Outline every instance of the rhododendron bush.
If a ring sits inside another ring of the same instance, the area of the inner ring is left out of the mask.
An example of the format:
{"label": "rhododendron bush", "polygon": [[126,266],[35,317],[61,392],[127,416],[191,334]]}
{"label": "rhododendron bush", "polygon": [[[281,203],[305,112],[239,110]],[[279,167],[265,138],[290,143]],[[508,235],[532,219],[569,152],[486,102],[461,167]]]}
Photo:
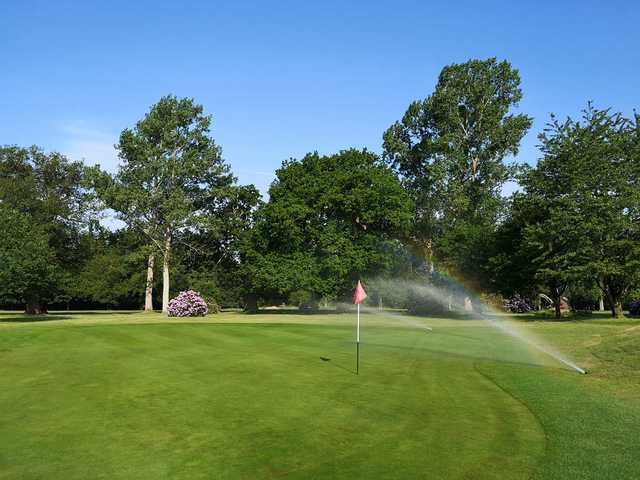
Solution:
{"label": "rhododendron bush", "polygon": [[182,317],[203,316],[207,315],[208,311],[207,303],[201,296],[199,293],[192,290],[179,292],[178,296],[170,300],[168,306],[168,315],[171,317]]}
{"label": "rhododendron bush", "polygon": [[508,311],[514,313],[526,313],[534,310],[534,306],[525,298],[517,294],[512,297],[504,301],[504,308]]}

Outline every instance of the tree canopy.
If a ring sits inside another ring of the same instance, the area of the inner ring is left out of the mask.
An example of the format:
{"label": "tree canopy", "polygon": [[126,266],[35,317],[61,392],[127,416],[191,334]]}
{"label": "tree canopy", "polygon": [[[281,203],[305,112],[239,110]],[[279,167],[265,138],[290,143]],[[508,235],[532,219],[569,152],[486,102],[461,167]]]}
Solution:
{"label": "tree canopy", "polygon": [[527,171],[521,180],[525,192],[520,201],[528,204],[529,210],[536,212],[526,229],[526,241],[538,250],[538,274],[564,290],[572,278],[591,277],[601,289],[604,296],[608,299],[615,317],[622,315],[622,303],[626,293],[640,278],[640,143],[638,117],[627,119],[622,114],[598,109],[589,104],[579,122],[568,117],[564,122],[554,118],[540,136],[543,157],[534,168]]}
{"label": "tree canopy", "polygon": [[338,299],[348,294],[358,276],[373,270],[383,272],[391,260],[387,254],[393,241],[406,233],[410,218],[411,206],[409,198],[390,169],[384,166],[376,155],[368,151],[351,149],[325,157],[313,152],[300,160],[287,160],[276,173],[277,178],[269,189],[269,201],[257,212],[256,223],[250,243],[244,254],[247,278],[251,281],[253,288],[264,295],[280,295],[285,297],[295,290],[306,290],[318,298]]}
{"label": "tree canopy", "polygon": [[[504,163],[506,156],[517,154],[520,141],[531,125],[531,119],[523,114],[513,114],[512,110],[522,98],[519,73],[506,61],[498,62],[494,57],[487,60],[471,60],[465,63],[446,66],[441,72],[434,92],[425,99],[413,102],[400,121],[395,122],[383,135],[384,156],[399,174],[414,200],[413,239],[430,260],[453,260],[454,268],[463,266],[455,258],[461,241],[473,242],[478,235],[478,226],[493,226],[502,204],[501,189],[505,182],[514,175],[512,169]],[[440,241],[448,235],[454,237],[447,242]]]}
{"label": "tree canopy", "polygon": [[[56,282],[45,281],[36,294],[36,290],[31,291],[28,311],[46,311],[46,303],[50,301],[68,296],[68,286],[78,271],[83,260],[82,233],[90,227],[95,217],[95,207],[94,196],[90,191],[85,177],[86,169],[82,162],[70,161],[64,156],[55,152],[47,154],[37,147],[23,148],[14,146],[0,147],[0,204],[23,215],[23,217],[10,216],[11,220],[17,222],[15,226],[17,232],[25,233],[26,223],[31,225],[35,228],[34,237],[45,237],[49,249],[45,256],[58,275]],[[37,242],[32,245],[40,249],[41,245]]]}
{"label": "tree canopy", "polygon": [[43,228],[27,215],[4,205],[0,203],[0,223],[2,227],[0,231],[0,301],[11,303],[25,303],[27,313],[35,314],[46,313],[46,302],[52,299],[56,289],[56,284],[60,279],[60,272],[55,263],[55,255],[49,244],[49,239]]}
{"label": "tree canopy", "polygon": [[[119,213],[122,221],[144,233],[150,243],[163,257],[163,286],[162,309],[166,311],[169,299],[169,269],[171,253],[176,237],[187,229],[200,227],[209,223],[211,219],[204,213],[206,209],[217,202],[233,184],[234,179],[221,155],[221,150],[210,135],[211,117],[204,114],[202,106],[187,98],[179,99],[173,96],[167,96],[160,99],[134,128],[123,130],[118,145],[119,155],[122,162],[115,177],[100,183],[102,194],[108,205]],[[153,269],[153,255],[148,261]]]}

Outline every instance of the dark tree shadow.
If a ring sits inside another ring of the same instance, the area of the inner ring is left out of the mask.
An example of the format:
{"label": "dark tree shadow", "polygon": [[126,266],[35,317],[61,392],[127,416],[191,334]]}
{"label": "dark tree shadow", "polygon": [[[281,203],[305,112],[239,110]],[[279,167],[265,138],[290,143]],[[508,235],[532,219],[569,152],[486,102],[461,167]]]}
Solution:
{"label": "dark tree shadow", "polygon": [[29,323],[42,322],[64,320],[69,320],[73,318],[73,317],[65,315],[54,315],[50,314],[38,315],[31,315],[15,313],[12,313],[8,315],[5,312],[0,315],[0,323]]}
{"label": "dark tree shadow", "polygon": [[76,317],[82,316],[99,315],[105,316],[114,315],[130,315],[143,313],[140,311],[119,311],[115,310],[103,311],[87,311],[71,310],[69,311],[53,311],[46,314],[33,315],[24,313],[19,311],[8,311],[0,312],[0,323],[23,323],[44,322],[51,321],[70,320]]}
{"label": "dark tree shadow", "polygon": [[348,313],[337,310],[322,309],[318,310],[302,310],[295,308],[275,308],[273,309],[260,309],[256,311],[247,311],[246,313],[249,315],[263,314],[272,315],[303,315],[307,316],[312,315],[332,315],[344,313]]}

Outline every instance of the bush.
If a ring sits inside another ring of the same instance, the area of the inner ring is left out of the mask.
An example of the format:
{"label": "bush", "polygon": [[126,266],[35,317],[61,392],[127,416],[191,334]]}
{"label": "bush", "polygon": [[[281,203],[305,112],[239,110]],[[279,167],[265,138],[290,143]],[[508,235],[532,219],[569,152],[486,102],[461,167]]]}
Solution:
{"label": "bush", "polygon": [[312,300],[313,296],[311,292],[304,290],[297,290],[290,293],[288,297],[288,302],[290,305],[299,306],[310,303]]}
{"label": "bush", "polygon": [[179,293],[177,297],[173,298],[168,305],[168,315],[171,317],[182,317],[205,316],[208,312],[208,307],[206,301],[201,297],[199,293],[192,290],[188,290]]}
{"label": "bush", "polygon": [[512,297],[504,301],[504,309],[512,313],[526,313],[534,310],[534,307],[529,300],[526,299],[517,294]]}
{"label": "bush", "polygon": [[481,293],[480,296],[480,301],[478,307],[478,309],[484,312],[499,311],[503,311],[505,304],[505,300],[502,295],[498,294],[488,293]]}
{"label": "bush", "polygon": [[213,297],[205,296],[204,299],[207,305],[208,310],[208,314],[215,314],[220,313],[221,309],[220,305],[219,305]]}
{"label": "bush", "polygon": [[300,304],[298,307],[300,309],[298,310],[309,313],[314,313],[318,311],[319,309],[319,303],[316,301],[311,301]]}
{"label": "bush", "polygon": [[635,316],[640,316],[640,300],[634,301],[636,302],[631,303],[629,310],[630,315]]}

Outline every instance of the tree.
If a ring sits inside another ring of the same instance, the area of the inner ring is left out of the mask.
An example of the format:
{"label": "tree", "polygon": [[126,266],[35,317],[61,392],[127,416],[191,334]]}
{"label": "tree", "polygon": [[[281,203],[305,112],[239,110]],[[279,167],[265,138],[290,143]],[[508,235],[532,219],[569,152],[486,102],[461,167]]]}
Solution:
{"label": "tree", "polygon": [[622,316],[622,303],[626,294],[640,279],[640,129],[637,114],[633,120],[625,118],[622,114],[598,109],[589,104],[583,112],[581,122],[568,118],[562,123],[554,117],[540,137],[543,157],[534,168],[526,172],[521,181],[526,193],[526,201],[539,212],[544,212],[544,217],[528,227],[529,243],[536,245],[544,257],[540,267],[542,274],[550,268],[558,278],[588,276],[595,280],[611,307],[614,318]]}
{"label": "tree", "polygon": [[26,305],[25,311],[29,314],[37,314],[46,313],[46,302],[50,299],[59,276],[59,271],[56,267],[54,252],[49,245],[49,239],[43,228],[39,225],[29,216],[11,208],[2,203],[0,207],[0,223],[2,227],[0,231],[0,299],[4,302],[19,303],[23,301]]}
{"label": "tree", "polygon": [[139,286],[144,282],[142,273],[139,269],[139,265],[147,256],[146,248],[140,247],[139,236],[136,232],[123,228],[114,232],[101,228],[84,238],[87,258],[79,272],[73,278],[71,292],[73,300],[82,304],[106,306],[112,308],[139,308],[144,298]]}
{"label": "tree", "polygon": [[222,306],[236,307],[242,303],[243,285],[238,281],[241,267],[241,248],[253,225],[255,211],[260,202],[260,193],[253,185],[243,186],[232,185],[214,202],[207,205],[204,213],[210,221],[200,228],[187,231],[180,236],[174,256],[180,258],[183,275],[178,280],[181,289],[194,289],[209,299],[213,298]]}
{"label": "tree", "polygon": [[288,160],[276,173],[277,177],[269,191],[269,201],[257,212],[255,228],[243,251],[245,278],[262,297],[286,297],[293,292],[303,290],[309,292],[316,300],[320,298],[338,299],[347,295],[358,277],[372,272],[383,273],[393,261],[391,255],[393,240],[405,233],[410,219],[411,203],[392,171],[379,161],[378,157],[371,152],[352,149],[333,155],[308,154],[301,160]]}
{"label": "tree", "polygon": [[484,231],[493,229],[502,204],[501,188],[514,172],[504,162],[506,157],[517,153],[520,141],[531,125],[531,119],[525,115],[510,113],[522,97],[519,74],[507,61],[497,62],[495,58],[445,66],[440,75],[434,93],[425,99],[411,104],[401,120],[393,124],[384,134],[384,157],[400,175],[404,185],[414,201],[412,240],[423,252],[432,269],[436,260],[452,260],[448,266],[464,270],[464,263],[457,253],[462,241],[472,245],[485,235]]}
{"label": "tree", "polygon": [[531,224],[526,227],[524,240],[525,246],[535,252],[532,262],[536,267],[535,278],[545,286],[549,296],[553,302],[556,318],[560,318],[562,301],[564,295],[571,283],[580,279],[577,271],[573,268],[578,261],[575,248],[576,242],[580,240],[580,236],[573,222],[575,221],[570,212],[558,210],[554,211],[541,210],[545,212],[545,218],[539,222]]}
{"label": "tree", "polygon": [[46,301],[54,301],[58,297],[69,295],[64,290],[66,283],[65,279],[74,275],[81,268],[83,257],[81,242],[82,235],[94,217],[95,202],[86,182],[86,170],[82,162],[73,162],[57,152],[47,153],[36,147],[24,148],[14,146],[0,147],[0,203],[29,217],[31,224],[39,226],[53,253],[48,258],[59,273],[58,281],[54,284],[46,282],[41,285],[48,288],[37,295],[32,292],[28,310],[46,312]]}
{"label": "tree", "polygon": [[[221,155],[221,149],[209,135],[211,117],[203,114],[203,107],[194,103],[192,99],[166,96],[153,106],[143,119],[137,123],[134,129],[124,129],[117,146],[122,163],[114,179],[101,182],[99,189],[108,205],[118,212],[122,220],[145,235],[151,245],[163,257],[163,280],[162,311],[167,312],[170,287],[170,267],[172,248],[177,236],[187,230],[207,224],[210,220],[204,213],[208,205],[215,203],[228,187],[233,184],[234,179]],[[149,309],[155,254],[151,253],[148,258],[146,304]]]}
{"label": "tree", "polygon": [[534,223],[541,219],[539,210],[533,209],[527,209],[520,193],[514,193],[509,202],[506,216],[497,226],[495,234],[492,238],[487,254],[487,265],[489,281],[488,290],[499,293],[506,297],[513,297],[519,295],[532,299],[536,298],[541,291],[546,289],[542,284],[542,279],[537,275],[537,269],[534,262],[539,253],[525,241],[525,230],[530,223]]}

